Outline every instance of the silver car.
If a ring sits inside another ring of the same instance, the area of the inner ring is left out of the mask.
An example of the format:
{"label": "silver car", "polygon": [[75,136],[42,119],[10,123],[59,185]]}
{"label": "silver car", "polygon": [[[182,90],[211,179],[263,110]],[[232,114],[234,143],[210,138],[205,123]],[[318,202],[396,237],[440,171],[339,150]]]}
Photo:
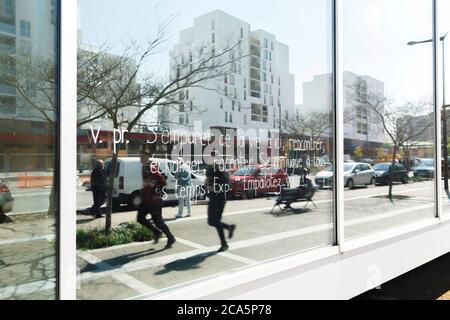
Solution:
{"label": "silver car", "polygon": [[[360,185],[362,186],[375,185],[376,181],[375,172],[370,165],[366,163],[352,162],[345,162],[344,165],[344,182],[346,187],[352,189],[356,186]],[[333,166],[329,166],[315,176],[315,184],[321,188],[331,187],[333,180]]]}
{"label": "silver car", "polygon": [[375,172],[369,164],[365,163],[356,162],[354,163],[344,163],[344,185],[350,189],[352,189],[356,186],[370,186],[368,185],[376,186],[376,181]]}

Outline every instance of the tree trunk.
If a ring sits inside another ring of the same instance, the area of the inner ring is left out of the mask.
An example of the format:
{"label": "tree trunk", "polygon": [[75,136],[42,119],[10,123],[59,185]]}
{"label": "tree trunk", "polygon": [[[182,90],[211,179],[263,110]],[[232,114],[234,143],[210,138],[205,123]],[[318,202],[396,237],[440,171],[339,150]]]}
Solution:
{"label": "tree trunk", "polygon": [[112,220],[112,207],[113,209],[112,200],[113,190],[115,177],[115,173],[117,165],[118,154],[114,152],[111,161],[109,165],[109,169],[107,187],[107,196],[106,200],[107,202],[106,211],[106,215],[105,230],[106,234],[109,234],[111,230]]}
{"label": "tree trunk", "polygon": [[391,201],[393,198],[393,173],[395,169],[396,159],[397,154],[397,150],[398,148],[396,144],[394,144],[392,159],[392,163],[390,168],[389,169],[389,192],[388,196]]}

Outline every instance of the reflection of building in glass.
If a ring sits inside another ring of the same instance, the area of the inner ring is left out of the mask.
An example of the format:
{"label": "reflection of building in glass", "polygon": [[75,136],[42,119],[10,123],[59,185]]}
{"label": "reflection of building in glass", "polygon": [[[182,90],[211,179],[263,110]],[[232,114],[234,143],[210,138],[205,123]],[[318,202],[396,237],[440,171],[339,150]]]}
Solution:
{"label": "reflection of building in glass", "polygon": [[55,1],[13,0],[0,0],[0,123],[0,166],[7,171],[38,170],[45,170],[53,167],[55,111],[56,106],[55,69],[54,65],[56,36],[55,20]]}
{"label": "reflection of building in glass", "polygon": [[196,67],[201,57],[199,53],[202,49],[224,62],[234,61],[227,66],[230,70],[229,74],[205,81],[198,86],[189,88],[183,92],[184,104],[178,105],[170,111],[165,108],[159,111],[159,119],[164,127],[172,130],[183,129],[193,125],[195,121],[202,121],[204,130],[214,127],[221,128],[232,128],[279,129],[281,116],[281,129],[286,129],[286,121],[294,112],[294,76],[289,73],[289,47],[278,41],[274,35],[262,30],[252,31],[249,24],[219,10],[194,18],[194,26],[180,32],[180,42],[173,47],[171,54],[171,71],[172,77],[179,69]]}
{"label": "reflection of building in glass", "polygon": [[[384,83],[376,79],[369,76],[360,76],[346,70],[343,75],[344,83],[344,124],[345,154],[353,154],[354,150],[359,146],[372,155],[376,155],[376,151],[385,141],[385,135],[382,123],[375,113],[362,104],[357,102],[357,94],[356,90],[360,90],[359,96],[368,95],[379,97],[380,101],[384,96]],[[331,74],[316,75],[312,81],[304,83],[303,88],[304,96],[303,105],[297,107],[297,114],[305,116],[312,113],[329,115],[331,106],[333,105],[332,78]],[[331,127],[328,132],[327,136],[331,136]]]}

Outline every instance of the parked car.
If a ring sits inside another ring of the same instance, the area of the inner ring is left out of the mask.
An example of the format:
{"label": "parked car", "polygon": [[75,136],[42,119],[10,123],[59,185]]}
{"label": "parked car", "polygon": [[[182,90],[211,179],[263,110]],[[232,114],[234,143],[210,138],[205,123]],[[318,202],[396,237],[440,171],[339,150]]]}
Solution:
{"label": "parked car", "polygon": [[[350,189],[352,189],[357,185],[364,186],[375,185],[376,182],[375,173],[371,166],[369,164],[356,162],[350,162],[348,163],[344,163],[344,185]],[[333,176],[333,168],[334,167],[330,166],[325,169],[317,174],[315,178],[315,184],[322,188],[332,186]]]}
{"label": "parked car", "polygon": [[0,182],[0,214],[5,214],[12,211],[13,209],[14,198],[12,196],[9,188],[5,182],[1,181]]}
{"label": "parked car", "polygon": [[414,176],[419,177],[430,179],[434,178],[435,172],[435,163],[434,159],[428,158],[426,159],[422,159],[422,161],[414,168],[413,173],[414,171]]}
{"label": "parked car", "polygon": [[373,168],[375,172],[376,182],[377,183],[386,185],[390,184],[391,178],[393,182],[400,182],[405,184],[409,181],[408,173],[405,167],[401,164],[396,163],[396,164],[389,163],[380,163],[376,164]]}
{"label": "parked car", "polygon": [[361,158],[357,160],[359,161],[357,162],[369,164],[372,165],[374,164],[374,160],[376,159],[373,158]]}
{"label": "parked car", "polygon": [[285,170],[273,166],[257,165],[253,165],[251,166],[245,166],[236,171],[230,178],[230,191],[228,194],[232,197],[237,197],[245,199],[254,197],[268,193],[277,193],[281,192],[281,187],[289,187],[289,178]]}
{"label": "parked car", "polygon": [[[118,162],[116,166],[113,193],[113,206],[119,206],[122,204],[127,204],[134,209],[138,207],[142,202],[143,197],[141,192],[142,184],[142,166],[140,158],[136,157],[122,158],[118,158]],[[176,190],[177,188],[177,181],[174,175],[178,170],[178,162],[172,160],[151,158],[150,160],[158,165],[158,168],[162,174],[166,176],[166,187],[164,191],[165,195],[163,201],[173,201],[177,200]],[[193,187],[192,198],[201,200],[206,198],[205,177],[194,173],[186,166],[186,170],[191,171],[192,185]],[[105,159],[105,169],[108,175],[111,159]]]}

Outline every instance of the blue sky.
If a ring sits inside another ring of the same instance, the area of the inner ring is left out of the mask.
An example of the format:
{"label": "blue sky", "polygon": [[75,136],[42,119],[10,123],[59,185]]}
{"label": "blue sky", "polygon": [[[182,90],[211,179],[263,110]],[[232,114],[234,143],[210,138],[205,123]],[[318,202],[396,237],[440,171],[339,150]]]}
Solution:
{"label": "blue sky", "polygon": [[[281,41],[290,46],[290,68],[296,79],[296,104],[302,103],[302,83],[311,80],[314,75],[329,72],[331,68],[331,20],[329,0],[281,0],[275,1],[263,0],[255,1],[229,0],[225,1],[209,0],[129,0],[125,2],[117,0],[79,0],[79,20],[83,43],[95,46],[106,43],[117,52],[121,52],[124,42],[131,37],[140,42],[150,39],[158,23],[168,17],[175,15],[175,19],[169,26],[170,41],[162,48],[161,53],[151,58],[152,65],[158,67],[157,71],[163,73],[168,69],[168,52],[172,44],[177,42],[179,31],[193,25],[193,18],[216,9],[220,9],[249,23],[253,30],[263,29],[275,35]],[[407,41],[427,39],[431,37],[431,0],[345,0],[344,5],[344,69],[360,74],[366,74],[385,82],[386,92],[400,101],[411,100],[430,95],[432,91],[431,74],[431,44],[407,46]],[[441,19],[442,30],[450,30],[450,0],[440,0],[442,18],[446,13],[447,19]],[[450,36],[447,41],[447,73],[450,84]],[[450,97],[450,85],[448,91]]]}

